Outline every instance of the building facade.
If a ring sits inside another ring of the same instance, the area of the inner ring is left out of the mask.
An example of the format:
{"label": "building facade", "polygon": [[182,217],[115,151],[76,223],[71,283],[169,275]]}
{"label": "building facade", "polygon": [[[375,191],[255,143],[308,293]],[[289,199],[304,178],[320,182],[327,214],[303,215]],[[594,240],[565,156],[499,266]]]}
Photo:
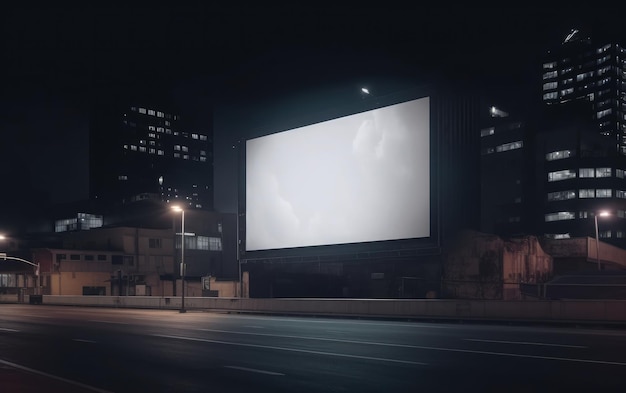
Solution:
{"label": "building facade", "polygon": [[181,204],[187,209],[213,209],[213,143],[208,121],[202,126],[184,121],[171,103],[151,97],[147,98],[148,94],[136,95],[131,92],[113,92],[102,88],[95,96],[90,121],[90,198],[108,204],[121,204],[143,199],[154,199]]}

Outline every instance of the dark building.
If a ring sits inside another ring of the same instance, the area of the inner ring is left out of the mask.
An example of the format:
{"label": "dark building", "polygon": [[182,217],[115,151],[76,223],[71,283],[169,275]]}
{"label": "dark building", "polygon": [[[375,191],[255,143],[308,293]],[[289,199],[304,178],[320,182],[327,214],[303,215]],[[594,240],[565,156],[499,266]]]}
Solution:
{"label": "dark building", "polygon": [[537,174],[542,177],[541,192],[544,202],[542,211],[543,217],[542,234],[551,238],[565,238],[595,235],[595,216],[602,212],[607,212],[609,216],[598,219],[598,235],[602,240],[626,248],[625,218],[626,214],[626,120],[626,62],[624,58],[625,50],[618,44],[608,41],[596,43],[588,36],[575,29],[566,36],[561,44],[548,52],[542,66],[542,97],[544,105],[542,120],[543,132],[539,134],[536,149],[542,159]]}
{"label": "dark building", "polygon": [[516,110],[527,110],[521,117],[509,116],[489,119],[481,129],[482,165],[482,230],[504,236],[530,234],[555,239],[595,236],[595,217],[601,212],[606,212],[609,216],[598,218],[598,236],[604,241],[626,248],[625,218],[626,214],[626,142],[625,101],[626,95],[624,50],[620,45],[608,43],[594,44],[591,39],[575,29],[571,31],[559,46],[550,50],[541,66],[543,73],[538,84],[541,89],[536,101]]}
{"label": "dark building", "polygon": [[94,93],[90,130],[90,198],[108,206],[117,205],[143,199],[153,199],[181,204],[187,209],[213,209],[213,153],[212,132],[209,121],[201,125],[186,123],[173,103],[155,98],[148,89],[138,88],[139,95],[128,89],[101,88]]}

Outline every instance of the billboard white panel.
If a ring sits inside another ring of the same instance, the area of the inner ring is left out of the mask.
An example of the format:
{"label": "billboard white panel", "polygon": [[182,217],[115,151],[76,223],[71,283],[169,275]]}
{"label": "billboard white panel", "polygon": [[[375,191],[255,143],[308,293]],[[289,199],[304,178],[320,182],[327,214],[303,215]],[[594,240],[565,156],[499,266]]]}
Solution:
{"label": "billboard white panel", "polygon": [[246,141],[246,251],[252,251],[430,237],[430,98],[426,97],[253,139]]}

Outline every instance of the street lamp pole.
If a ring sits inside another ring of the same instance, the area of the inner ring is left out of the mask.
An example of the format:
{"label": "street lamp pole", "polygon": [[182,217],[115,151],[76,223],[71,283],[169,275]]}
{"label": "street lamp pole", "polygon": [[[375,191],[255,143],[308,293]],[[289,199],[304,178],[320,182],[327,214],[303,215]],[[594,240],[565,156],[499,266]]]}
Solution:
{"label": "street lamp pole", "polygon": [[599,241],[598,220],[598,215],[604,217],[609,215],[609,213],[605,211],[601,211],[603,212],[597,212],[594,216],[595,227],[596,249],[596,257],[597,267],[599,271],[601,270],[601,266],[599,252]]}
{"label": "street lamp pole", "polygon": [[185,210],[177,206],[173,206],[172,209],[175,211],[181,211],[181,258],[180,267],[181,283],[182,287],[181,292],[181,306],[180,313],[186,313],[185,304],[185,265],[184,261],[185,227]]}

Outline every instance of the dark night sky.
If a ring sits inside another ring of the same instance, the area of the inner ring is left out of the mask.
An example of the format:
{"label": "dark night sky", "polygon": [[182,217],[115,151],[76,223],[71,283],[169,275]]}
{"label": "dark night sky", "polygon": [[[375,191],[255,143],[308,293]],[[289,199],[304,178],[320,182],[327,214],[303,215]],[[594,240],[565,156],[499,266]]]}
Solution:
{"label": "dark night sky", "polygon": [[[210,127],[212,106],[236,105],[240,99],[247,103],[264,102],[321,85],[345,84],[385,75],[419,78],[437,72],[526,95],[546,47],[558,43],[571,27],[578,26],[615,37],[620,43],[626,43],[618,10],[602,9],[609,14],[598,18],[587,8],[564,11],[548,8],[474,8],[453,6],[421,8],[417,5],[375,5],[342,6],[334,4],[263,6],[221,6],[203,2],[189,2],[189,6],[166,7],[147,2],[143,6],[111,3],[101,6],[5,6],[0,17],[2,52],[0,90],[1,173],[5,184],[29,184],[49,194],[52,203],[87,198],[87,113],[89,92],[95,82],[148,80],[157,85],[172,86],[176,96],[200,126]],[[217,208],[230,209],[232,164],[230,144],[243,135],[232,135],[232,127],[215,129],[216,185]],[[4,193],[1,202],[29,199]]]}

